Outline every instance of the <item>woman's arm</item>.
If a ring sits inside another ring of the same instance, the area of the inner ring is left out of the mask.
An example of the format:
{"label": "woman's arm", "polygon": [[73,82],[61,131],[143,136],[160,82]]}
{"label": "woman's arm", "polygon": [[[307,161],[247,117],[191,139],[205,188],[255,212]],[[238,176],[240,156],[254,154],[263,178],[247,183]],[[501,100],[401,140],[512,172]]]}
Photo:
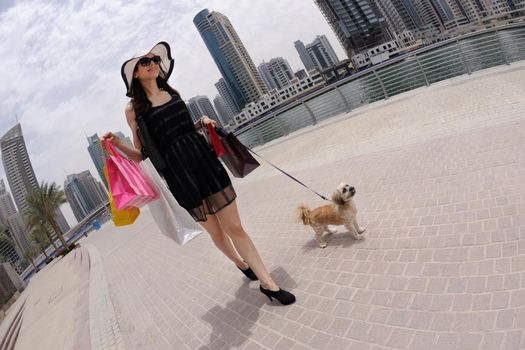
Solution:
{"label": "woman's arm", "polygon": [[135,114],[132,106],[129,102],[125,110],[126,118],[132,132],[134,147],[130,147],[111,132],[108,132],[102,136],[102,140],[109,139],[110,142],[127,156],[134,161],[138,163],[144,159],[144,158],[140,150],[143,147],[137,134],[137,126]]}

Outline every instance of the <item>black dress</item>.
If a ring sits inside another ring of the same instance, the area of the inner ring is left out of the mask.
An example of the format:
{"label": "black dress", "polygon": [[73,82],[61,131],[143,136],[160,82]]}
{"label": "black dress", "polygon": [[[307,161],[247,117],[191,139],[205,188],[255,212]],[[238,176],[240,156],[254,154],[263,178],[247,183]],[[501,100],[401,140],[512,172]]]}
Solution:
{"label": "black dress", "polygon": [[185,208],[196,221],[206,221],[206,215],[216,213],[235,200],[236,194],[226,171],[216,156],[213,149],[204,137],[196,131],[189,112],[183,100],[177,95],[173,95],[171,100],[164,104],[153,107],[144,115],[144,120],[151,136],[156,146],[166,163],[166,168],[162,170],[162,175],[166,181],[171,192],[181,207]]}

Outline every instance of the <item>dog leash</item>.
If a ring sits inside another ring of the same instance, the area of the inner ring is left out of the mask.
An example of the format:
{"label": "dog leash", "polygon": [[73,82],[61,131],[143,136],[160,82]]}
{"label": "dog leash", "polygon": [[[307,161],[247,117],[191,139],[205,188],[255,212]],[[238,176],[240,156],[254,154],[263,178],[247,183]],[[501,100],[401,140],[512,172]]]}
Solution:
{"label": "dog leash", "polygon": [[[254,151],[243,144],[241,143],[246,149],[264,161],[270,165],[274,168],[290,178],[304,187],[308,189],[323,199],[323,200],[330,201],[329,199],[315,191],[291,175],[281,169],[275,165],[258,154]],[[224,128],[215,126],[215,129],[219,135],[224,136],[226,136],[228,133]]]}
{"label": "dog leash", "polygon": [[244,146],[248,150],[273,167],[299,184],[308,189],[323,199],[327,201],[331,201],[325,197],[309,187],[291,175],[284,171],[267,160],[248,147]]}

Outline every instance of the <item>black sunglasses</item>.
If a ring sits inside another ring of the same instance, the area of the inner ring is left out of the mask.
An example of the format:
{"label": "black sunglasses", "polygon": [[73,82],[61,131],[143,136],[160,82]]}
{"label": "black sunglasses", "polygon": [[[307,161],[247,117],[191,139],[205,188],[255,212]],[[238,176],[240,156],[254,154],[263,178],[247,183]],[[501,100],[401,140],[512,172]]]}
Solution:
{"label": "black sunglasses", "polygon": [[139,63],[142,67],[146,67],[149,66],[151,62],[154,62],[155,64],[159,64],[161,60],[162,59],[158,56],[154,56],[152,57],[143,57],[138,60],[138,65]]}

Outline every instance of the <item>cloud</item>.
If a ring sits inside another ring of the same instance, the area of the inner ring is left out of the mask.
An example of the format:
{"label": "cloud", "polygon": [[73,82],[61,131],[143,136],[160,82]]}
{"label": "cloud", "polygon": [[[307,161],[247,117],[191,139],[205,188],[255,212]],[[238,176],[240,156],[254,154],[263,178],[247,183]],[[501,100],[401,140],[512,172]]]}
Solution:
{"label": "cloud", "polygon": [[[180,91],[185,99],[203,94],[213,98],[217,93],[214,86],[220,75],[193,23],[193,17],[204,8],[221,12],[229,18],[248,50],[255,64],[279,56],[286,58],[294,69],[303,68],[293,44],[298,38],[309,43],[317,34],[326,34],[340,57],[344,57],[342,50],[313,1],[297,0],[282,2],[267,0],[223,0],[133,1],[119,0],[61,1],[23,0],[15,2],[2,0],[0,11],[0,54],[2,61],[0,92],[0,136],[15,124],[16,116],[21,123],[32,164],[39,181],[55,182],[62,186],[66,174],[76,173],[89,169],[94,176],[98,177],[87,150],[86,135],[101,134],[108,130],[121,131],[130,136],[123,112],[126,101],[124,86],[120,76],[120,66],[127,58],[147,52],[157,41],[165,40],[171,44],[176,64],[170,83]],[[0,176],[5,177],[1,167]]]}

